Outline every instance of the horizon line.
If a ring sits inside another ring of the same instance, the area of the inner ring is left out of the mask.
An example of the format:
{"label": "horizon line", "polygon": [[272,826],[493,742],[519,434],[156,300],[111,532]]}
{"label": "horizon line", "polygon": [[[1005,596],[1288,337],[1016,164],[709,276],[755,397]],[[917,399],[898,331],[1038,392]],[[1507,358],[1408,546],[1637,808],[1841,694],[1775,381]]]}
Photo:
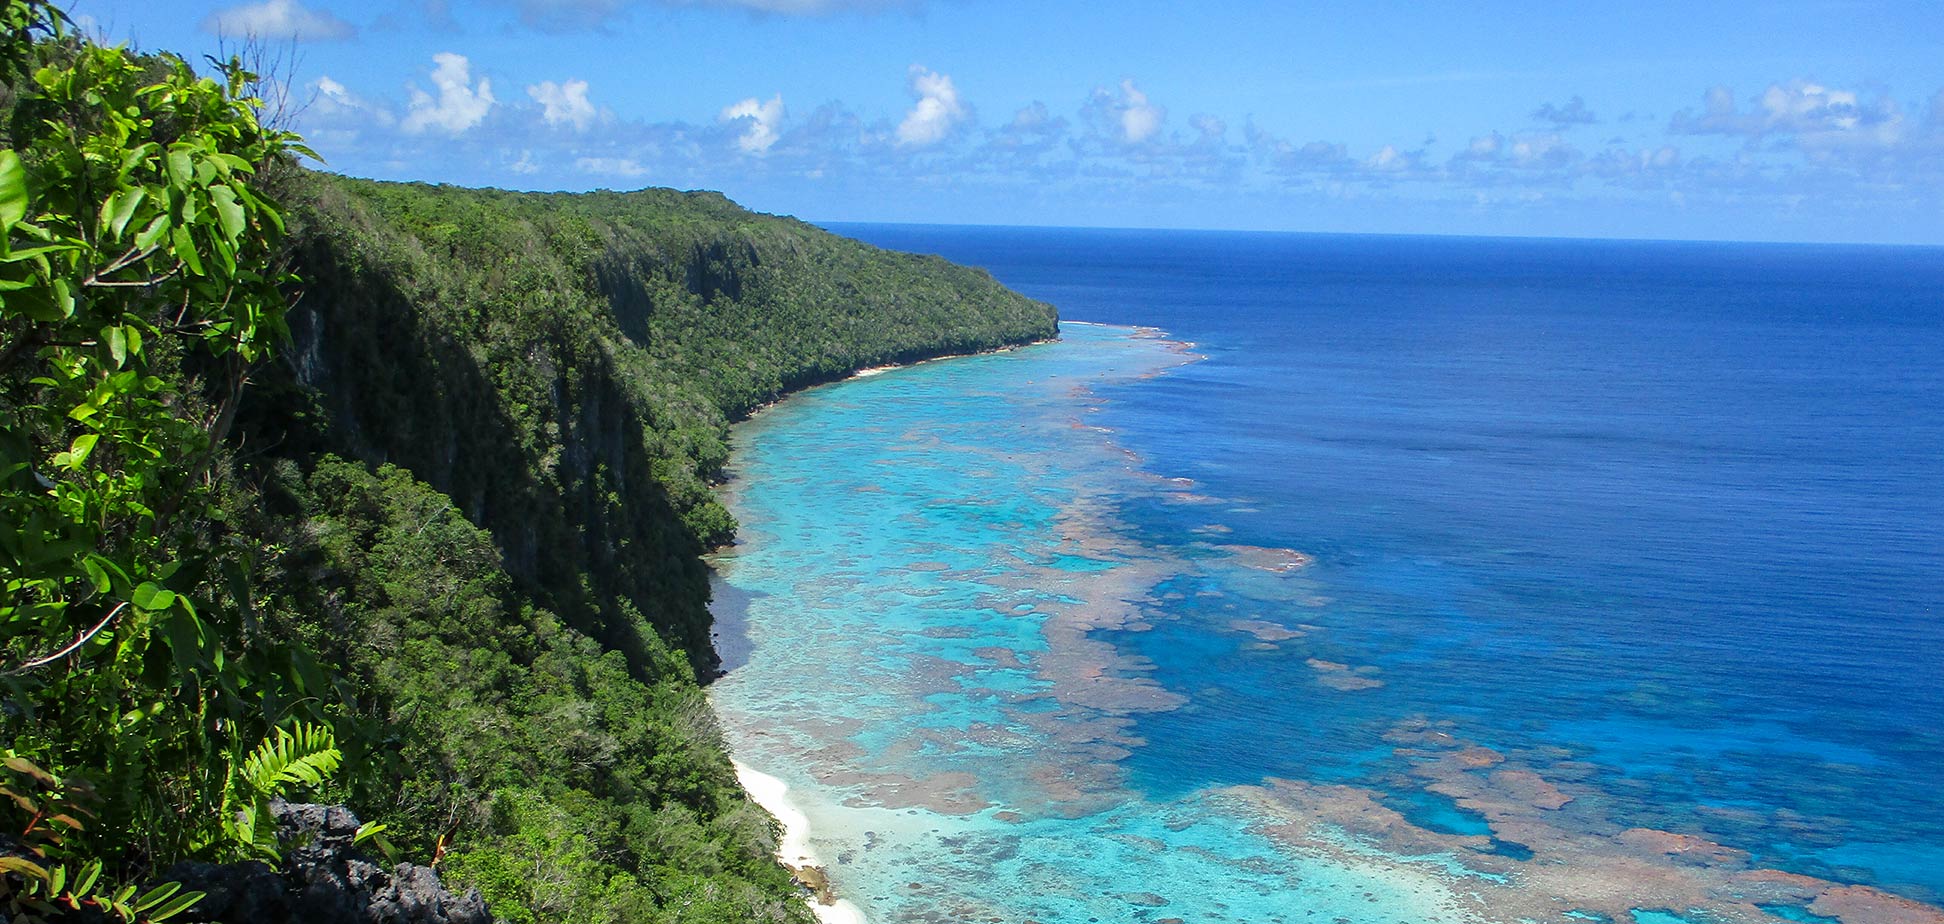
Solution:
{"label": "horizon line", "polygon": [[832,225],[870,225],[916,227],[1129,232],[1171,232],[1205,234],[1249,234],[1328,237],[1481,239],[1513,241],[1667,244],[1743,244],[1747,245],[1918,249],[1944,250],[1944,242],[1896,242],[1841,240],[1757,239],[1714,237],[1636,237],[1617,235],[1556,235],[1479,232],[1395,231],[1334,231],[1324,230],[1075,224],[862,220],[858,219],[814,219],[793,215],[784,215],[825,229]]}

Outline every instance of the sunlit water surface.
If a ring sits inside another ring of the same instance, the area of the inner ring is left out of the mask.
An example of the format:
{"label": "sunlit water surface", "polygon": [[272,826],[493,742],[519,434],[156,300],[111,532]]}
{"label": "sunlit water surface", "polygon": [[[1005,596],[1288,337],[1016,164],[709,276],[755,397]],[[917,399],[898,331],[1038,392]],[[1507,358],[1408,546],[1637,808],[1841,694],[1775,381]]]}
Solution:
{"label": "sunlit water surface", "polygon": [[800,394],[739,427],[730,498],[743,540],[717,562],[721,647],[732,671],[712,691],[738,759],[789,783],[838,890],[874,922],[1463,921],[1944,921],[1944,629],[1937,610],[1944,583],[1944,253],[1927,250],[846,226],[840,232],[977,264],[1071,318],[1162,329],[1068,324],[1062,342],[898,370]]}

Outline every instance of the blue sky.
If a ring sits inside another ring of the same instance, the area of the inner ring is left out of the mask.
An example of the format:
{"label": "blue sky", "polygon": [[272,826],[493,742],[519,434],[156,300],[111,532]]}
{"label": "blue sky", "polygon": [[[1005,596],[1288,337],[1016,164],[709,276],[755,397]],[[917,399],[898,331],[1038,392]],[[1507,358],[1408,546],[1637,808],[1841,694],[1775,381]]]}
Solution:
{"label": "blue sky", "polygon": [[165,0],[75,0],[69,10],[88,28],[112,40],[200,55],[251,33],[288,58],[297,127],[335,170],[361,176],[539,189],[718,188],[748,206],[809,219],[1467,234],[1944,243],[1944,3],[1342,4],[973,2],[969,0]]}

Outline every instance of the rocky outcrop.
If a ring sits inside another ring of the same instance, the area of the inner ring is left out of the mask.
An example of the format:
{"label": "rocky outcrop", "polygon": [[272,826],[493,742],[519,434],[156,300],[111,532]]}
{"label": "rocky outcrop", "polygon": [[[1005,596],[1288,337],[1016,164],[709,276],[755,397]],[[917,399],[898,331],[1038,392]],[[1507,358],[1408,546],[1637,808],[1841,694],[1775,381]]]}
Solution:
{"label": "rocky outcrop", "polygon": [[295,924],[491,924],[493,919],[477,889],[457,897],[443,887],[434,869],[403,862],[389,868],[371,860],[352,844],[361,821],[344,806],[275,803],[273,807],[278,821],[283,857],[281,870],[257,861],[230,864],[180,863],[163,873],[162,880],[180,882],[186,890],[203,891],[206,896],[185,916],[189,919],[238,924],[261,922],[291,922]]}

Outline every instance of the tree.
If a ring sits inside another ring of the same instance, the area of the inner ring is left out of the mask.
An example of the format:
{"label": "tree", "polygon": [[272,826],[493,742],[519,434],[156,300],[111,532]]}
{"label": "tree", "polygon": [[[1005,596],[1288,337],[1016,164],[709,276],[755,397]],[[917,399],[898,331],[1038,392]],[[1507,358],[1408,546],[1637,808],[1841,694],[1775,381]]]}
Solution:
{"label": "tree", "polygon": [[278,727],[319,717],[315,699],[328,685],[303,654],[261,626],[251,610],[246,556],[225,548],[215,464],[250,370],[286,338],[284,312],[292,279],[275,265],[282,219],[263,177],[305,151],[295,135],[264,126],[246,89],[255,79],[233,58],[203,78],[177,57],[141,57],[74,38],[48,0],[5,0],[0,22],[8,147],[0,153],[0,678],[7,757],[54,780],[94,782],[99,820],[65,837],[63,851],[102,858],[132,875],[184,855],[242,856],[260,848],[225,807],[255,799],[244,768],[259,741],[283,741]]}

